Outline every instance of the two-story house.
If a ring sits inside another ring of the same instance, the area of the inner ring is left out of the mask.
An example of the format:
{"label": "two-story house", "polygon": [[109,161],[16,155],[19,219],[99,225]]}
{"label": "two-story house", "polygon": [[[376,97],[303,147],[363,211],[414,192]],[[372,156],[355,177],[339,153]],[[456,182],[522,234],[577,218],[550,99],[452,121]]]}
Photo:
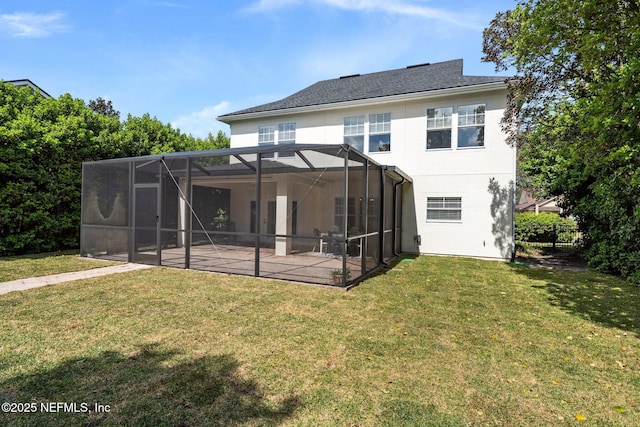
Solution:
{"label": "two-story house", "polygon": [[506,86],[503,77],[464,76],[461,60],[324,80],[281,100],[218,117],[231,126],[231,148],[97,161],[83,164],[81,253],[86,256],[348,287],[365,278],[401,252],[468,256],[509,260],[513,253],[513,226],[515,171],[515,150],[507,145],[499,124],[506,103]]}
{"label": "two-story house", "polygon": [[[513,254],[513,229],[515,170],[515,149],[506,144],[500,125],[506,101],[505,76],[467,76],[463,74],[463,60],[454,60],[439,63],[410,66],[406,68],[360,75],[350,75],[318,82],[281,100],[222,115],[217,119],[231,126],[231,148],[292,144],[349,144],[380,164],[396,166],[410,176],[412,182],[403,185],[401,251],[406,252],[479,257],[509,260]],[[349,214],[357,217],[358,203],[352,203]],[[343,210],[343,205],[332,206],[334,211]]]}

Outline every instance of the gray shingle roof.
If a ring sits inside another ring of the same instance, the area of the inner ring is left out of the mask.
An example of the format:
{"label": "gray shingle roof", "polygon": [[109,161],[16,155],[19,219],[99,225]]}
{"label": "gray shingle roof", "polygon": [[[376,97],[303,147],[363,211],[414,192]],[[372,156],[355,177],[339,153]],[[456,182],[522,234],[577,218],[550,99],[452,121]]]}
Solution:
{"label": "gray shingle roof", "polygon": [[302,107],[316,106],[391,96],[425,92],[443,89],[471,86],[505,81],[505,77],[497,76],[463,76],[463,59],[457,59],[449,61],[431,64],[425,64],[387,71],[356,75],[320,81],[281,100],[222,115],[218,119],[223,121],[247,114],[276,111]]}

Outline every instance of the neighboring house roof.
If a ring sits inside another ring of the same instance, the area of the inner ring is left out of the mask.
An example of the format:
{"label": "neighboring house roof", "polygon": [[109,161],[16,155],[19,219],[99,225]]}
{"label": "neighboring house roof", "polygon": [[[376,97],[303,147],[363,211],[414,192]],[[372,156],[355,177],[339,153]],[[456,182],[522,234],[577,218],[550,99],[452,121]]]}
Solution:
{"label": "neighboring house roof", "polygon": [[51,98],[51,95],[50,95],[45,91],[28,79],[21,79],[17,80],[8,80],[4,82],[9,83],[17,87],[27,86],[40,93],[40,95],[44,98]]}
{"label": "neighboring house roof", "polygon": [[463,59],[459,59],[439,63],[415,65],[400,69],[364,74],[349,75],[334,79],[320,81],[281,100],[222,115],[216,119],[226,122],[257,115],[261,117],[265,113],[271,113],[316,106],[324,106],[375,99],[385,97],[403,96],[448,89],[487,85],[496,86],[502,86],[507,78],[503,76],[463,76]]}
{"label": "neighboring house roof", "polygon": [[519,198],[515,207],[517,211],[521,212],[526,211],[532,211],[555,212],[559,213],[563,211],[557,204],[558,200],[558,196],[554,196],[541,200],[536,199],[529,191],[523,191]]}

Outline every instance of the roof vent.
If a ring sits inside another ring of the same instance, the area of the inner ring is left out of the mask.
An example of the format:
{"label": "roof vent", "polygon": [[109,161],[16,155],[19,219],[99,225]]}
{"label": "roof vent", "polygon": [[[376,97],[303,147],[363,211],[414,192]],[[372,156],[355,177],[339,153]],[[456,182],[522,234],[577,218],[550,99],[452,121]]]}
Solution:
{"label": "roof vent", "polygon": [[353,74],[351,75],[347,75],[339,77],[339,79],[345,79],[349,78],[356,77],[360,76],[360,74]]}
{"label": "roof vent", "polygon": [[405,67],[408,69],[420,67],[425,66],[432,65],[429,63],[424,63],[420,64],[412,65]]}

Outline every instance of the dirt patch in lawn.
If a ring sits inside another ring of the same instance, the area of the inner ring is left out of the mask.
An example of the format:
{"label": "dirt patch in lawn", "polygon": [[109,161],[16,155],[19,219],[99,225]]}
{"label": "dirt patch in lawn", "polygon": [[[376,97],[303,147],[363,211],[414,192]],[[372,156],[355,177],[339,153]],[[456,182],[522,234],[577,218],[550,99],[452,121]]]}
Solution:
{"label": "dirt patch in lawn", "polygon": [[537,268],[574,271],[585,271],[589,269],[585,261],[575,252],[562,252],[540,251],[529,251],[524,254],[518,254],[516,257],[516,262],[522,263]]}

